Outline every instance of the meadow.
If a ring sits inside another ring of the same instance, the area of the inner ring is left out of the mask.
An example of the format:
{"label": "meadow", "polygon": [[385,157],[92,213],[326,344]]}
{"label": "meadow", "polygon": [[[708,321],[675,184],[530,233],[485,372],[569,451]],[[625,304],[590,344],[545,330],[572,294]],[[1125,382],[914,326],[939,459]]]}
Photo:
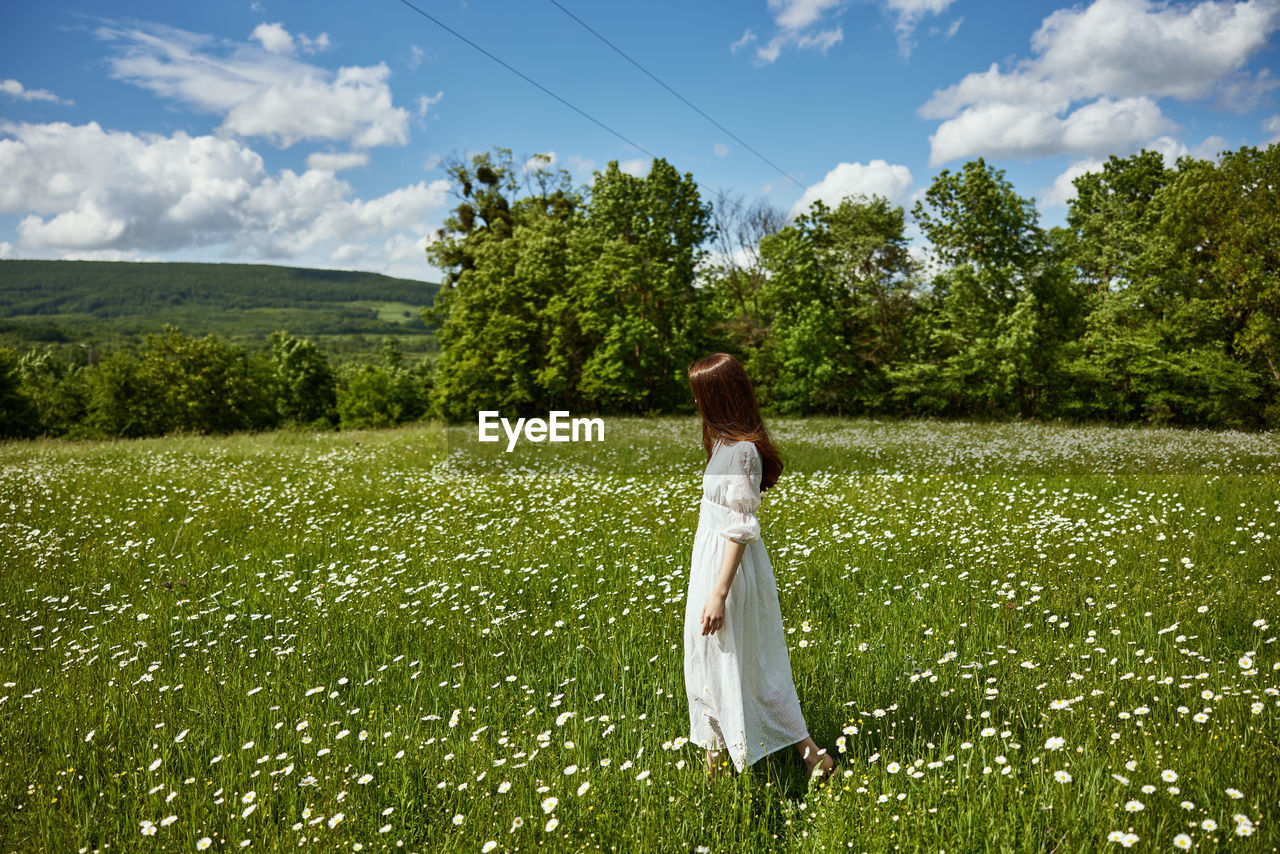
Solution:
{"label": "meadow", "polygon": [[818,419],[773,422],[788,468],[760,510],[765,542],[775,566],[796,686],[813,736],[836,754],[842,773],[824,787],[810,787],[791,751],[774,754],[744,774],[706,778],[699,749],[688,743],[680,626],[702,459],[693,418],[608,419],[604,443],[479,445],[473,425],[320,434],[297,432],[105,442],[6,442],[0,453],[0,851],[551,851],[690,852],[1272,850],[1280,840],[1280,613],[1280,435],[1147,428]]}

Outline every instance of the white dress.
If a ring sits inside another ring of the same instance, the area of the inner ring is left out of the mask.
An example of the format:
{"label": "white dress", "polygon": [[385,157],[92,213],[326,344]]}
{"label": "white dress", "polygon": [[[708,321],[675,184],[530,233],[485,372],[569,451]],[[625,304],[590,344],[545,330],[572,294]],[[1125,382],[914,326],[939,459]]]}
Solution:
{"label": "white dress", "polygon": [[[761,457],[753,442],[716,443],[704,476],[698,527],[693,546],[684,624],[684,677],[690,717],[690,742],[712,750],[726,749],[738,772],[770,753],[804,740],[808,735],[793,682],[781,618],[777,588],[756,515],[760,503]],[[729,539],[747,544],[726,600],[725,623],[715,634],[702,636],[700,616],[706,600],[716,583]]]}

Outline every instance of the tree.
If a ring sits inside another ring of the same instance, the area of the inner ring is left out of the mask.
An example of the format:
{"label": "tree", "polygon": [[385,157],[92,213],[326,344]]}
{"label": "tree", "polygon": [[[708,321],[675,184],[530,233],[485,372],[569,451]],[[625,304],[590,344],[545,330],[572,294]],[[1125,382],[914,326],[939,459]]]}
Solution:
{"label": "tree", "polygon": [[665,160],[657,158],[643,179],[624,173],[615,161],[595,176],[577,246],[573,307],[586,354],[578,390],[588,406],[632,412],[667,411],[684,406],[689,400],[683,372],[705,350],[709,317],[695,282],[709,228],[710,209],[700,197],[692,174],[681,174]]}
{"label": "tree", "polygon": [[39,431],[38,415],[31,403],[22,392],[18,354],[12,348],[0,347],[0,438],[27,437],[37,435]]}
{"label": "tree", "polygon": [[518,186],[509,152],[500,149],[498,156],[476,155],[469,166],[457,165],[452,172],[463,199],[427,251],[435,264],[446,271],[445,284],[429,319],[438,321],[441,349],[431,394],[432,408],[452,420],[471,416],[478,409],[495,408],[527,415],[554,397],[563,398],[576,378],[573,359],[560,352],[571,344],[562,326],[570,322],[563,301],[568,285],[570,223],[578,216],[579,197],[570,189],[568,172],[550,170],[545,160],[526,177],[534,193],[518,200],[512,195]]}
{"label": "tree", "polygon": [[93,435],[117,438],[133,438],[164,434],[170,427],[171,421],[167,413],[166,390],[157,375],[144,369],[140,360],[129,352],[117,351],[102,357],[89,372],[89,400],[86,418],[87,431]]}
{"label": "tree", "polygon": [[712,251],[710,263],[705,265],[701,274],[709,301],[711,347],[721,351],[740,347],[749,352],[759,347],[767,333],[759,298],[769,276],[761,255],[761,245],[765,239],[781,231],[787,225],[785,212],[762,198],[748,204],[740,198],[721,191],[712,201],[710,230]]}
{"label": "tree", "polygon": [[758,295],[766,330],[761,346],[749,356],[749,366],[762,388],[762,397],[786,413],[873,411],[883,408],[887,389],[886,371],[899,356],[905,320],[910,312],[916,265],[907,250],[904,212],[881,196],[845,198],[834,211],[819,201],[787,227],[761,241],[760,252],[767,275]]}
{"label": "tree", "polygon": [[947,411],[995,415],[1013,412],[1025,417],[1036,416],[1051,385],[1055,351],[1062,343],[1055,333],[1070,324],[1060,313],[1073,304],[1061,291],[1071,280],[1055,268],[1032,200],[1019,197],[1003,174],[980,159],[965,164],[959,173],[942,170],[912,212],[930,244],[939,271],[933,278],[929,338],[914,363],[899,373],[897,380],[906,387],[920,389],[919,400],[945,402]]}
{"label": "tree", "polygon": [[163,432],[223,433],[238,430],[275,426],[277,419],[274,403],[275,394],[271,365],[264,360],[250,359],[244,351],[212,334],[198,339],[185,336],[174,327],[166,325],[163,335],[147,335],[147,349],[142,358],[142,370],[148,381],[163,390],[163,408],[160,418]]}
{"label": "tree", "polygon": [[276,383],[276,410],[282,422],[305,425],[322,421],[333,423],[336,419],[335,379],[326,358],[312,340],[296,338],[285,331],[277,331],[271,334],[271,351]]}

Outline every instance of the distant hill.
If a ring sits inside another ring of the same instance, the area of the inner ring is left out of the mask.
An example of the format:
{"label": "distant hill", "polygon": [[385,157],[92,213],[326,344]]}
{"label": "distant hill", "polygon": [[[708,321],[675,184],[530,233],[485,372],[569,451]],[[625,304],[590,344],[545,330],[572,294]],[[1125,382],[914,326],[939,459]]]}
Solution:
{"label": "distant hill", "polygon": [[434,336],[422,321],[420,310],[433,302],[439,285],[369,273],[259,265],[184,263],[0,260],[0,344],[21,348],[47,344],[112,348],[140,344],[147,333],[159,333],[167,323],[190,335],[218,334],[250,349],[266,348],[272,331],[279,329],[313,339],[332,356],[376,353],[384,336],[396,336],[406,354],[435,350]]}

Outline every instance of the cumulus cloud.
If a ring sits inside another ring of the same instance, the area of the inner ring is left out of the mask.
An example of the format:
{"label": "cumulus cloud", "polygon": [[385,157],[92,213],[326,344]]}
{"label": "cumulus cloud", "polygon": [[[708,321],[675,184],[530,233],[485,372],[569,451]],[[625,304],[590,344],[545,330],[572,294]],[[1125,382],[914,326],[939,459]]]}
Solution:
{"label": "cumulus cloud", "polygon": [[624,160],[619,163],[619,170],[627,174],[637,177],[643,177],[647,175],[652,165],[650,160],[646,158],[641,157]]}
{"label": "cumulus cloud", "polygon": [[862,196],[881,195],[894,204],[903,204],[909,197],[914,181],[910,171],[906,166],[889,163],[881,159],[875,159],[866,164],[842,162],[828,172],[822,180],[808,188],[789,213],[793,218],[807,211],[814,201],[820,200],[829,207],[835,208],[845,196]]}
{"label": "cumulus cloud", "polygon": [[[261,136],[284,148],[303,140],[341,140],[359,148],[407,143],[409,133],[409,111],[393,105],[387,65],[341,67],[335,73],[280,52],[288,32],[260,27],[254,31],[258,44],[223,42],[210,37],[159,25],[128,27],[101,26],[96,34],[113,45],[117,53],[108,60],[111,75],[203,112],[223,116],[221,130],[242,136]],[[329,43],[326,35],[305,44]]]}
{"label": "cumulus cloud", "polygon": [[0,93],[19,100],[28,101],[44,101],[62,104],[71,104],[71,101],[65,101],[50,91],[41,89],[28,89],[20,82],[14,79],[0,80]]}
{"label": "cumulus cloud", "polygon": [[307,165],[309,170],[323,171],[335,173],[341,171],[368,165],[370,159],[368,154],[364,152],[315,152],[307,156]]}
{"label": "cumulus cloud", "polygon": [[1271,135],[1268,144],[1280,142],[1280,113],[1265,119],[1263,123],[1263,131]]}
{"label": "cumulus cloud", "polygon": [[[771,64],[779,58],[784,48],[790,47],[815,50],[824,53],[844,38],[840,25],[832,26],[825,20],[829,13],[838,13],[845,4],[846,0],[767,0],[777,30],[767,43],[757,45],[754,61],[758,64]],[[741,39],[731,45],[731,51],[736,52],[746,46],[757,41],[756,35],[748,29]]]}
{"label": "cumulus cloud", "polygon": [[1077,178],[1085,174],[1101,171],[1104,165],[1104,161],[1096,159],[1088,159],[1074,162],[1056,177],[1050,188],[1041,194],[1041,208],[1047,208],[1067,205],[1076,197],[1077,191],[1073,182]]}
{"label": "cumulus cloud", "polygon": [[552,169],[558,164],[558,158],[555,152],[551,152],[539,153],[530,156],[526,161],[523,167],[523,171],[530,172],[542,169]]}
{"label": "cumulus cloud", "polygon": [[25,215],[17,227],[21,250],[84,257],[130,257],[142,252],[160,252],[224,245],[229,256],[270,260],[305,258],[322,264],[339,262],[357,245],[379,246],[400,234],[413,239],[428,233],[447,207],[448,181],[418,182],[373,199],[354,198],[351,186],[334,175],[337,167],[355,165],[363,153],[314,155],[308,170],[299,174],[287,169],[271,175],[259,154],[234,139],[178,133],[168,137],[108,131],[95,124],[0,124],[0,170],[7,178],[0,186],[0,213]]}
{"label": "cumulus cloud", "polygon": [[1036,156],[1120,149],[1173,127],[1156,103],[1159,98],[1198,99],[1217,96],[1221,103],[1249,104],[1275,84],[1266,71],[1254,74],[1244,68],[1280,25],[1280,4],[1274,0],[1217,3],[1212,0],[1174,5],[1153,0],[1096,0],[1088,6],[1061,9],[1046,17],[1030,41],[1033,55],[1004,70],[995,64],[935,93],[918,111],[925,118],[945,120],[932,138],[931,165],[970,155]]}
{"label": "cumulus cloud", "polygon": [[295,49],[292,35],[286,30],[282,23],[260,23],[249,36],[260,43],[264,49],[272,53],[281,54],[292,54]]}
{"label": "cumulus cloud", "polygon": [[1040,157],[1065,153],[1084,154],[1102,154],[1127,149],[1157,135],[1174,129],[1174,125],[1148,97],[1118,99],[1101,98],[1059,118],[1056,108],[1002,103],[985,104],[967,109],[955,118],[943,123],[931,137],[931,166],[973,155],[997,157]]}
{"label": "cumulus cloud", "polygon": [[[941,15],[955,0],[887,0],[886,8],[896,16],[896,28],[900,53],[904,56],[909,56],[914,46],[911,41],[911,37],[919,21],[927,15]],[[948,38],[953,36],[959,25],[958,20],[947,34]]]}
{"label": "cumulus cloud", "polygon": [[277,54],[293,54],[299,46],[308,54],[324,50],[332,45],[326,32],[314,38],[301,34],[295,36],[289,33],[282,23],[260,23],[250,34],[250,38],[257,41],[269,52]]}

